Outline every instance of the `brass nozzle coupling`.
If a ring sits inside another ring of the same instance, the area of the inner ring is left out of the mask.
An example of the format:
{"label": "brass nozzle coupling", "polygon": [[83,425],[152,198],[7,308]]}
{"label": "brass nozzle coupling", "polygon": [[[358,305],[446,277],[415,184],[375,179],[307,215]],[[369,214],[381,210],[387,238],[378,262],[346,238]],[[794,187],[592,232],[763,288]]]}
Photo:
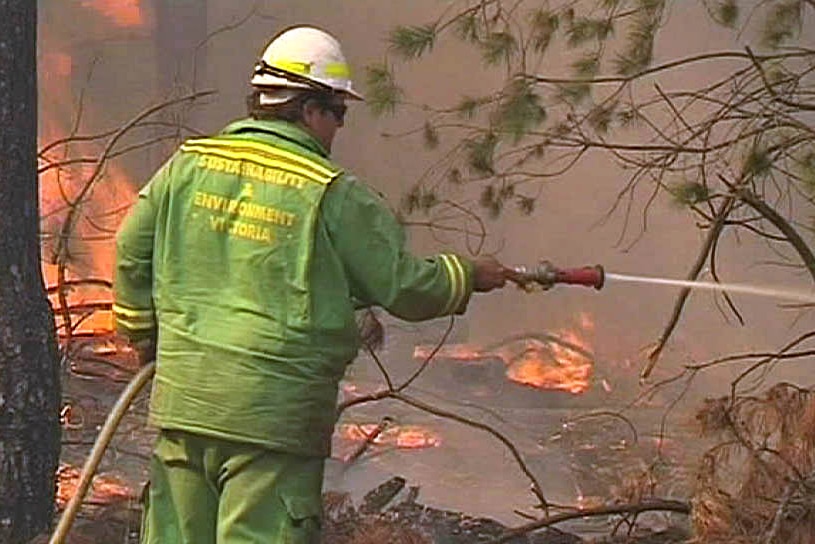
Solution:
{"label": "brass nozzle coupling", "polygon": [[559,269],[547,261],[543,261],[533,269],[522,265],[512,269],[518,275],[512,279],[522,287],[527,287],[532,284],[537,284],[545,290],[552,288],[555,284],[565,284],[589,286],[598,290],[603,287],[605,276],[602,265],[588,266],[579,268]]}

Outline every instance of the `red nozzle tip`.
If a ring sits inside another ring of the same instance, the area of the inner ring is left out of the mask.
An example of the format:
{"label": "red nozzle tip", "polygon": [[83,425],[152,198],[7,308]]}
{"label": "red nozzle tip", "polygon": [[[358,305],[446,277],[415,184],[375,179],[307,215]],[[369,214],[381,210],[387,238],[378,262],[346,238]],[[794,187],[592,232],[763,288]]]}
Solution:
{"label": "red nozzle tip", "polygon": [[556,276],[556,283],[561,283],[593,287],[598,290],[602,288],[604,284],[604,268],[600,265],[597,265],[588,267],[557,270]]}

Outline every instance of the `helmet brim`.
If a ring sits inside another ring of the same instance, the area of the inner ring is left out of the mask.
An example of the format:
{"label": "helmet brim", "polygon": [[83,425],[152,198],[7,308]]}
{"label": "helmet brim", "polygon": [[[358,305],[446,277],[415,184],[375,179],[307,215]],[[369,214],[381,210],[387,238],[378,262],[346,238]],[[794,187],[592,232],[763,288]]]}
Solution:
{"label": "helmet brim", "polygon": [[364,96],[352,89],[343,89],[338,92],[346,96],[346,97],[354,100],[365,101]]}
{"label": "helmet brim", "polygon": [[[254,79],[251,83],[254,88],[260,91],[279,89],[306,90],[314,89],[305,84],[293,82],[282,78],[267,76],[262,76]],[[333,88],[333,92],[347,99],[365,101],[364,96],[353,89],[354,88]]]}

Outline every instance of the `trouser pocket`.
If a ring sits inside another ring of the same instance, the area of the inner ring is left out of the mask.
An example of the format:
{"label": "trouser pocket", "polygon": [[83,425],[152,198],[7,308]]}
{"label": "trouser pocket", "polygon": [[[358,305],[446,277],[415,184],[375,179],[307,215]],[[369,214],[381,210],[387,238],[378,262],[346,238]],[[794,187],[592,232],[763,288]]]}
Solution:
{"label": "trouser pocket", "polygon": [[284,492],[281,497],[290,521],[288,530],[284,542],[288,544],[319,544],[321,529],[321,506],[318,500],[310,497],[294,496]]}

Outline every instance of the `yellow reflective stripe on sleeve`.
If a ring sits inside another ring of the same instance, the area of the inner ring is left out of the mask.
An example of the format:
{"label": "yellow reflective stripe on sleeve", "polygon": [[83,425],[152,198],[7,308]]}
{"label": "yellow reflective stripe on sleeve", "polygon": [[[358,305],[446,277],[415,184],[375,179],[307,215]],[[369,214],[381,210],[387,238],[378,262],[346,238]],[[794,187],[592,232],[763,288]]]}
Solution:
{"label": "yellow reflective stripe on sleeve", "polygon": [[153,309],[134,309],[130,308],[114,303],[112,306],[113,312],[118,315],[136,319],[140,319],[147,318],[152,319],[153,313]]}
{"label": "yellow reflective stripe on sleeve", "polygon": [[117,317],[116,321],[117,325],[124,329],[131,331],[139,331],[150,330],[154,328],[156,324],[154,322],[148,323],[134,323]]}
{"label": "yellow reflective stripe on sleeve", "polygon": [[443,311],[444,315],[454,313],[456,309],[460,306],[466,296],[466,273],[463,266],[456,255],[442,254],[440,256],[442,262],[445,266],[450,282],[450,295]]}
{"label": "yellow reflective stripe on sleeve", "polygon": [[255,152],[265,159],[272,160],[281,160],[298,165],[300,167],[311,171],[316,175],[332,179],[338,175],[341,171],[335,169],[331,169],[301,156],[263,143],[247,140],[235,140],[204,138],[187,140],[182,146],[182,151],[185,146],[195,145],[196,146],[208,146],[244,152]]}
{"label": "yellow reflective stripe on sleeve", "polygon": [[112,309],[115,317],[118,323],[129,329],[136,330],[148,329],[155,326],[155,320],[153,310],[136,310],[113,304]]}

